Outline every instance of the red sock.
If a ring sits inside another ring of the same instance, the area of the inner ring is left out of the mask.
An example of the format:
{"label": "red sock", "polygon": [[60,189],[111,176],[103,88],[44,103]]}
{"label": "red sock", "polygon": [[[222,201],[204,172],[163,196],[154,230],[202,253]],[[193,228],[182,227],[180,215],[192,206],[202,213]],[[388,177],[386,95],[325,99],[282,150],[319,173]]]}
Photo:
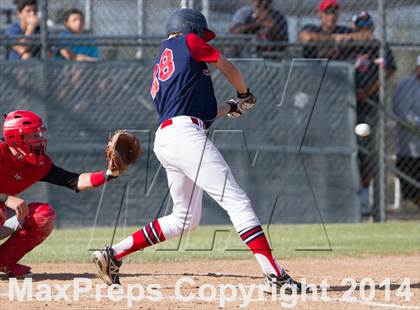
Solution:
{"label": "red sock", "polygon": [[[263,230],[261,226],[257,226],[255,227],[248,228],[239,232],[240,237],[249,248],[256,257],[258,262],[263,270],[264,273],[274,273],[280,276],[283,272],[282,269],[278,264],[273,255]],[[262,255],[265,259],[262,258],[258,255]]]}
{"label": "red sock", "polygon": [[123,240],[119,243],[113,246],[114,253],[116,259],[121,260],[125,256],[136,251],[140,250],[152,245],[165,241],[165,238],[160,227],[158,220],[154,220],[156,221],[151,222],[133,234],[129,237]]}

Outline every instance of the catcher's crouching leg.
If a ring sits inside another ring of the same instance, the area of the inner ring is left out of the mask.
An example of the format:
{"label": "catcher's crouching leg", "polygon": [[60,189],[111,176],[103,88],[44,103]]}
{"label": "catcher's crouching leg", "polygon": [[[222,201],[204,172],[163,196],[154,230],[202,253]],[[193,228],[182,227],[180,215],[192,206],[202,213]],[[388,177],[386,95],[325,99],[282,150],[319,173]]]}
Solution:
{"label": "catcher's crouching leg", "polygon": [[23,224],[21,229],[12,234],[7,241],[0,246],[0,267],[3,270],[13,269],[21,258],[46,239],[52,231],[56,215],[54,209],[49,204],[39,203],[32,203],[28,205],[29,213]]}

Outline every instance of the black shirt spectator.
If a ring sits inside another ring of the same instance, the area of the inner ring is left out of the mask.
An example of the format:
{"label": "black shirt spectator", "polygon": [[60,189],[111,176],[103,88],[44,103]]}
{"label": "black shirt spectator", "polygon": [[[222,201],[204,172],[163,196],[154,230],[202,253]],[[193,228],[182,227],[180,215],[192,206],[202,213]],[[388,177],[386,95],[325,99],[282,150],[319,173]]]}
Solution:
{"label": "black shirt spectator", "polygon": [[[345,46],[344,43],[355,40],[370,40],[372,36],[371,32],[363,31],[355,32],[350,28],[343,26],[337,24],[339,13],[339,5],[338,0],[324,0],[320,2],[318,10],[318,15],[321,21],[321,26],[310,24],[304,26],[299,34],[299,39],[301,43],[307,43],[303,49],[303,56],[306,58],[326,58],[340,60],[348,59],[350,55],[351,46]],[[317,44],[310,44],[313,43],[318,43],[319,42],[324,42]]]}
{"label": "black shirt spectator", "polygon": [[379,100],[378,94],[379,88],[379,67],[383,66],[385,70],[387,79],[396,71],[396,63],[392,52],[386,45],[385,50],[385,58],[380,60],[380,49],[379,40],[373,39],[374,25],[373,20],[369,13],[364,11],[353,17],[353,23],[352,27],[354,32],[364,31],[371,32],[372,36],[372,40],[368,41],[369,44],[358,46],[354,46],[352,52],[352,59],[355,65],[355,78],[357,93],[357,102],[358,122],[366,122],[366,117],[372,116],[374,106],[363,103],[368,99],[369,99],[377,103]]}
{"label": "black shirt spectator", "polygon": [[359,52],[355,59],[355,77],[357,92],[357,97],[358,101],[363,101],[369,98],[378,102],[379,78],[379,66],[383,64],[386,72],[386,76],[389,77],[396,71],[396,63],[392,52],[387,45],[385,48],[385,59],[382,61],[379,56],[379,41],[374,40],[371,47],[358,48]]}
{"label": "black shirt spectator", "polygon": [[[286,18],[278,11],[273,9],[271,0],[252,0],[252,5],[240,8],[233,16],[230,32],[236,34],[252,34],[256,35],[256,38],[265,41],[288,41],[288,28]],[[285,48],[281,47],[275,49],[271,48],[270,50],[280,50]],[[262,50],[268,50],[266,48]]]}
{"label": "black shirt spectator", "polygon": [[[327,44],[320,46],[304,46],[303,51],[303,58],[325,58],[339,60],[343,60],[349,57],[350,52],[348,47],[329,44]],[[327,34],[331,35],[340,34],[349,34],[353,32],[350,28],[345,26],[337,25],[333,28],[331,32],[327,33],[323,30],[322,26],[311,24],[307,24],[302,28],[302,32],[304,31],[312,33]]]}
{"label": "black shirt spectator", "polygon": [[[367,11],[362,12],[354,16],[352,27],[354,33],[366,32],[371,34],[371,40],[363,41],[361,45],[353,46],[350,59],[354,61],[357,104],[356,106],[357,116],[357,123],[368,123],[372,129],[372,134],[358,139],[359,149],[358,156],[362,187],[361,192],[367,192],[379,160],[377,140],[375,138],[376,126],[379,116],[378,111],[379,97],[378,93],[380,84],[379,77],[379,70],[380,66],[384,67],[387,79],[395,72],[396,66],[394,58],[391,51],[387,48],[384,60],[380,59],[379,50],[379,42],[373,38],[374,30],[374,26],[373,19]],[[362,207],[367,204],[362,201]]]}

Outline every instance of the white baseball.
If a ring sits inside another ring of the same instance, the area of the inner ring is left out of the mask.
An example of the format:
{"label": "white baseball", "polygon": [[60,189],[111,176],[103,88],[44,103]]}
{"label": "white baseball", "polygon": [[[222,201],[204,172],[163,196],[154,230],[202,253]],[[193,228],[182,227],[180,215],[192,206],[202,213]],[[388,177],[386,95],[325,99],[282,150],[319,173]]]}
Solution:
{"label": "white baseball", "polygon": [[368,124],[364,123],[359,123],[361,124],[356,125],[354,130],[355,130],[356,135],[360,136],[361,137],[365,137],[371,134],[371,128]]}

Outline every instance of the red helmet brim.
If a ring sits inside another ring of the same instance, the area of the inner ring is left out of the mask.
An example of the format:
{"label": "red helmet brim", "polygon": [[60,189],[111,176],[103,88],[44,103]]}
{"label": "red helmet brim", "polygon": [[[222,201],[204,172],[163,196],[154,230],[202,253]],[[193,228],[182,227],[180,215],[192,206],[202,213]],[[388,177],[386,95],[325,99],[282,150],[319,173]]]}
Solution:
{"label": "red helmet brim", "polygon": [[208,29],[204,29],[204,39],[207,43],[208,42],[212,40],[216,37],[216,34],[212,31]]}

